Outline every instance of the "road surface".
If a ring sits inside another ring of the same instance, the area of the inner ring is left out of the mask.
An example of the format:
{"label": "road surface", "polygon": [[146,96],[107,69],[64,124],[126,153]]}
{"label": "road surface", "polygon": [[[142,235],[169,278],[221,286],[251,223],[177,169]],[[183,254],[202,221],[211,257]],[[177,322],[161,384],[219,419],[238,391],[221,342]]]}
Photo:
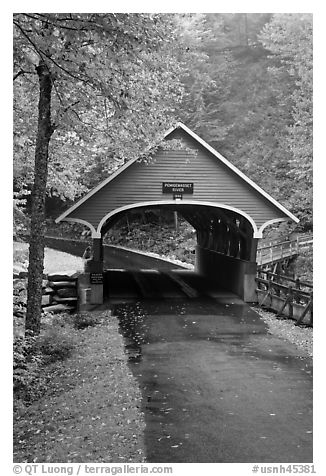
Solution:
{"label": "road surface", "polygon": [[214,298],[204,297],[171,299],[139,300],[114,304],[113,311],[119,319],[129,357],[131,369],[138,381],[143,395],[142,409],[145,415],[146,425],[145,437],[147,461],[154,463],[173,462],[220,463],[224,462],[283,463],[312,463],[312,369],[310,359],[302,356],[293,345],[271,335],[259,315],[230,293],[221,293]]}

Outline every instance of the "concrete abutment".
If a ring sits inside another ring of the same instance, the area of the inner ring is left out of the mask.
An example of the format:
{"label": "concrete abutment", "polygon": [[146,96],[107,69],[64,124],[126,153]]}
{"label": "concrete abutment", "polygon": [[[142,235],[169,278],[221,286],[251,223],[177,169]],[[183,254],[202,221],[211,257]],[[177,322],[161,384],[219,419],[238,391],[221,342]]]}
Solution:
{"label": "concrete abutment", "polygon": [[200,274],[210,279],[214,286],[233,292],[246,302],[257,302],[256,286],[255,277],[256,279],[257,264],[253,261],[247,261],[236,258],[211,250],[202,247],[199,245],[196,246],[196,260],[195,271]]}

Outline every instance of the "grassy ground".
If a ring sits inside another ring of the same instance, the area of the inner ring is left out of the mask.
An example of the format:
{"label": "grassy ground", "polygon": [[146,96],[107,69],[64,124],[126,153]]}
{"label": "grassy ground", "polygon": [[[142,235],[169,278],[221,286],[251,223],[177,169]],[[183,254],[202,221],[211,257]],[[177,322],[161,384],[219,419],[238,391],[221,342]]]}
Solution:
{"label": "grassy ground", "polygon": [[67,335],[75,342],[72,355],[63,362],[57,362],[44,367],[41,372],[41,378],[46,388],[44,394],[29,405],[16,405],[14,417],[14,462],[50,462],[54,463],[65,462],[144,462],[144,446],[142,434],[144,427],[143,416],[140,410],[140,393],[127,364],[122,337],[119,333],[116,319],[107,312],[93,313],[91,317],[99,322],[95,325],[78,331],[65,322]]}
{"label": "grassy ground", "polygon": [[[144,419],[140,409],[140,393],[137,383],[129,370],[127,356],[124,352],[123,339],[119,332],[117,320],[108,311],[70,315],[64,314],[56,316],[49,314],[42,318],[41,335],[32,341],[19,336],[25,335],[23,318],[14,318],[14,332],[17,336],[14,341],[14,452],[13,459],[15,463],[34,462],[68,463],[73,462],[144,462],[144,444],[143,439]],[[45,255],[45,272],[59,271],[77,269],[82,260],[58,251],[47,249]],[[14,243],[14,265],[21,269],[28,269],[28,245],[21,243]]]}

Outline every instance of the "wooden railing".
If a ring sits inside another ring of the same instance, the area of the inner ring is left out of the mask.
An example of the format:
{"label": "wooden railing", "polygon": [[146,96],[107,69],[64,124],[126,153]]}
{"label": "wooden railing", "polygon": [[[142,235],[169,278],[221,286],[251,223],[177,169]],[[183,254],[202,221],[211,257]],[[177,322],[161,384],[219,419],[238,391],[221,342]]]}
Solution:
{"label": "wooden railing", "polygon": [[279,242],[279,241],[270,242],[268,245],[264,244],[258,247],[257,252],[257,263],[259,267],[285,260],[285,259],[289,259],[299,254],[301,250],[312,246],[313,242],[313,235],[299,237],[295,238],[297,239]]}
{"label": "wooden railing", "polygon": [[296,320],[296,325],[305,325],[312,326],[313,322],[313,284],[308,282],[273,273],[265,270],[259,270],[256,277],[258,302],[261,307],[266,307],[277,312],[277,318],[288,318]]}

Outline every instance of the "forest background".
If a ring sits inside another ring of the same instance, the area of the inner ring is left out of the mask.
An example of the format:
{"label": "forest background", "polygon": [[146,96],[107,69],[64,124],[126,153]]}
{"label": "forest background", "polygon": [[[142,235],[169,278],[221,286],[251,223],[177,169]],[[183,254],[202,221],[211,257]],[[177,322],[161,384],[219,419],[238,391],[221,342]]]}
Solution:
{"label": "forest background", "polygon": [[[158,43],[150,37],[147,50],[138,52],[137,61],[126,52],[123,56],[121,50],[113,51],[110,58],[111,71],[107,71],[114,94],[109,95],[83,87],[83,100],[78,93],[78,81],[58,78],[54,83],[52,115],[56,124],[50,144],[47,189],[47,209],[53,215],[78,198],[122,164],[156,141],[175,121],[180,120],[225,156],[252,179],[300,218],[303,230],[312,228],[312,14],[225,14],[211,13],[207,14],[157,14],[160,31],[156,31]],[[14,120],[14,192],[15,204],[25,215],[29,213],[29,200],[34,180],[34,160],[37,124],[38,78],[33,63],[34,59],[31,52],[21,60],[22,52],[18,30],[15,43]],[[147,27],[142,18],[120,15],[125,28],[136,23],[139,37]],[[79,57],[73,52],[79,74],[86,66],[87,56]],[[28,28],[42,19],[36,15],[24,19],[23,27]],[[55,50],[59,33],[50,28],[48,39]],[[59,23],[57,14],[53,14],[54,22]],[[99,66],[95,62],[89,66],[95,69]],[[67,45],[67,54],[73,54]]]}

